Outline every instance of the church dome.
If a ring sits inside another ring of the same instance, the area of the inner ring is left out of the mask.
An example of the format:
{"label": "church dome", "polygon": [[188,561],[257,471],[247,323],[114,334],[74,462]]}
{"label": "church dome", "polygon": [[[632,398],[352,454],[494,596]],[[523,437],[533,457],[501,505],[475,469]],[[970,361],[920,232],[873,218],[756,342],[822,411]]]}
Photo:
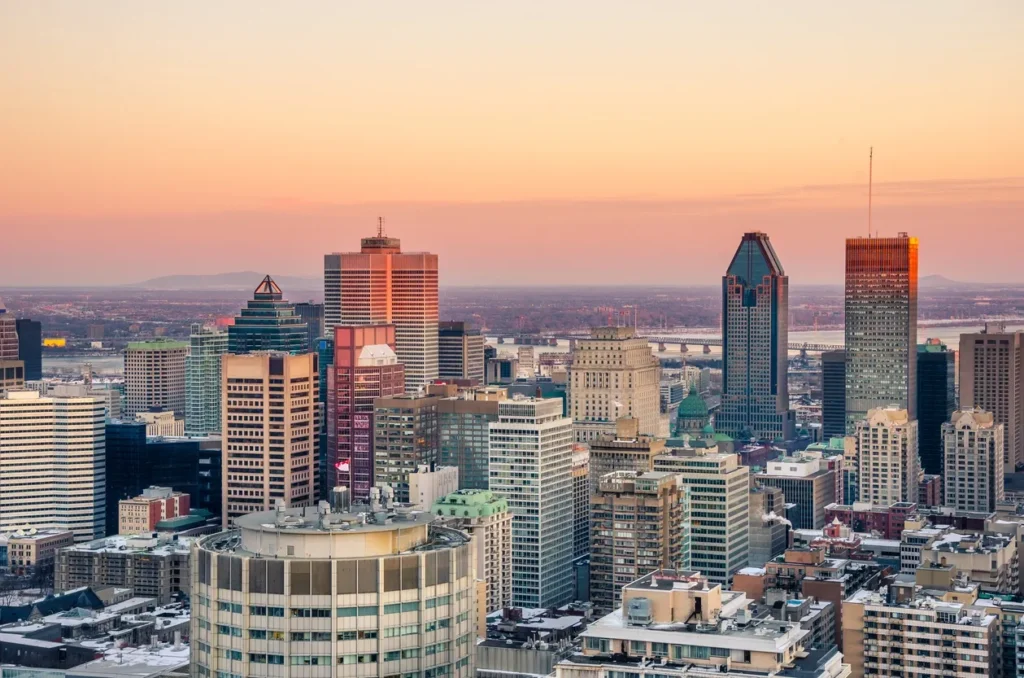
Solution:
{"label": "church dome", "polygon": [[678,413],[679,418],[691,419],[704,418],[708,417],[709,411],[707,405],[697,392],[696,387],[692,385],[688,396],[680,403]]}

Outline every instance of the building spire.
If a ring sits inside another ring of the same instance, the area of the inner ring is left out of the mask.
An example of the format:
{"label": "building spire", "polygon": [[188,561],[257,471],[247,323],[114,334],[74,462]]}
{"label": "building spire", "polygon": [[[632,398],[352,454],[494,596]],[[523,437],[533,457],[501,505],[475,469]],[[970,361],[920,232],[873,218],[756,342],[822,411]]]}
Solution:
{"label": "building spire", "polygon": [[379,238],[384,237],[384,217],[379,215],[378,220],[378,231],[377,235]]}
{"label": "building spire", "polygon": [[869,150],[869,184],[868,207],[868,237],[871,238],[872,228],[872,203],[873,181],[873,145]]}

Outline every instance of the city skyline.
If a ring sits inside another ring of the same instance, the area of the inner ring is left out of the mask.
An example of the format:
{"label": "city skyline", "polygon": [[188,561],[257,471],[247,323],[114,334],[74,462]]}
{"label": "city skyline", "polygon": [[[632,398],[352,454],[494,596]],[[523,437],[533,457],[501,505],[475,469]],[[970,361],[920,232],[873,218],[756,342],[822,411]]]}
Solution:
{"label": "city skyline", "polygon": [[[803,1],[791,14],[732,2],[701,7],[663,3],[628,8],[608,3],[562,3],[556,8],[455,5],[449,13],[421,6],[349,6],[315,2],[301,15],[275,5],[220,4],[216,7],[135,7],[109,2],[5,5],[0,11],[0,88],[5,101],[0,179],[0,226],[10,247],[28,249],[36,232],[49,233],[46,268],[19,257],[6,266],[0,284],[130,283],[158,274],[224,271],[223,252],[257,268],[295,274],[318,271],[318,253],[338,250],[362,235],[381,213],[410,250],[429,249],[445,261],[447,286],[481,280],[503,285],[525,276],[539,283],[598,282],[600,267],[614,265],[624,283],[660,282],[669,266],[680,285],[713,280],[733,241],[749,230],[765,230],[788,255],[794,281],[835,282],[842,260],[840,238],[867,233],[867,149],[875,147],[875,226],[883,236],[912,230],[927,246],[924,271],[969,280],[1012,280],[1012,246],[991,250],[982,240],[958,237],[980,225],[1016,240],[1024,207],[1024,100],[1020,69],[1024,12],[1017,3],[999,1],[980,13],[954,2],[931,3],[924,15],[913,7],[874,3],[858,12]],[[527,262],[516,272],[491,266],[479,253],[502,248],[512,237],[579,254],[556,269]],[[677,250],[648,244],[664,240],[708,252],[679,271]],[[162,235],[159,256],[144,248],[145,233]],[[300,237],[281,248],[266,245],[282,233]],[[84,30],[63,31],[63,19]]]}

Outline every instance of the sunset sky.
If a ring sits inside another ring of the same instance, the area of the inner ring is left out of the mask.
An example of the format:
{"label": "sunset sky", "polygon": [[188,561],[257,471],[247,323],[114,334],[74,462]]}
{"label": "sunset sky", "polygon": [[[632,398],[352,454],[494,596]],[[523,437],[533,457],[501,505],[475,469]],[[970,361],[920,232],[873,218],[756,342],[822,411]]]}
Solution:
{"label": "sunset sky", "polygon": [[324,252],[355,249],[381,213],[406,249],[429,249],[441,254],[442,284],[713,283],[720,278],[743,231],[768,232],[794,284],[842,281],[843,238],[867,233],[868,148],[875,146],[875,225],[883,236],[905,230],[921,238],[921,271],[963,280],[1024,281],[1024,3],[1019,0],[898,2],[631,2],[590,0],[547,2],[349,2],[32,0],[0,3],[0,285],[128,283],[160,275],[251,270],[319,276]]}

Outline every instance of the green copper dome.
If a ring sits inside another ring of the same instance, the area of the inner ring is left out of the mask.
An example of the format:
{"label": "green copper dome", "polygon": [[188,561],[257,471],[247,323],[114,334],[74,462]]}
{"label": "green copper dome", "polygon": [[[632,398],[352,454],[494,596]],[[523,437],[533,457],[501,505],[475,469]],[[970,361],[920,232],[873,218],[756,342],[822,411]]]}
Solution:
{"label": "green copper dome", "polygon": [[689,395],[680,403],[678,413],[679,418],[692,419],[708,417],[709,411],[705,401],[701,398],[696,389],[695,385],[691,385]]}
{"label": "green copper dome", "polygon": [[714,426],[709,422],[702,430],[703,434],[710,436],[714,436],[715,432]]}

